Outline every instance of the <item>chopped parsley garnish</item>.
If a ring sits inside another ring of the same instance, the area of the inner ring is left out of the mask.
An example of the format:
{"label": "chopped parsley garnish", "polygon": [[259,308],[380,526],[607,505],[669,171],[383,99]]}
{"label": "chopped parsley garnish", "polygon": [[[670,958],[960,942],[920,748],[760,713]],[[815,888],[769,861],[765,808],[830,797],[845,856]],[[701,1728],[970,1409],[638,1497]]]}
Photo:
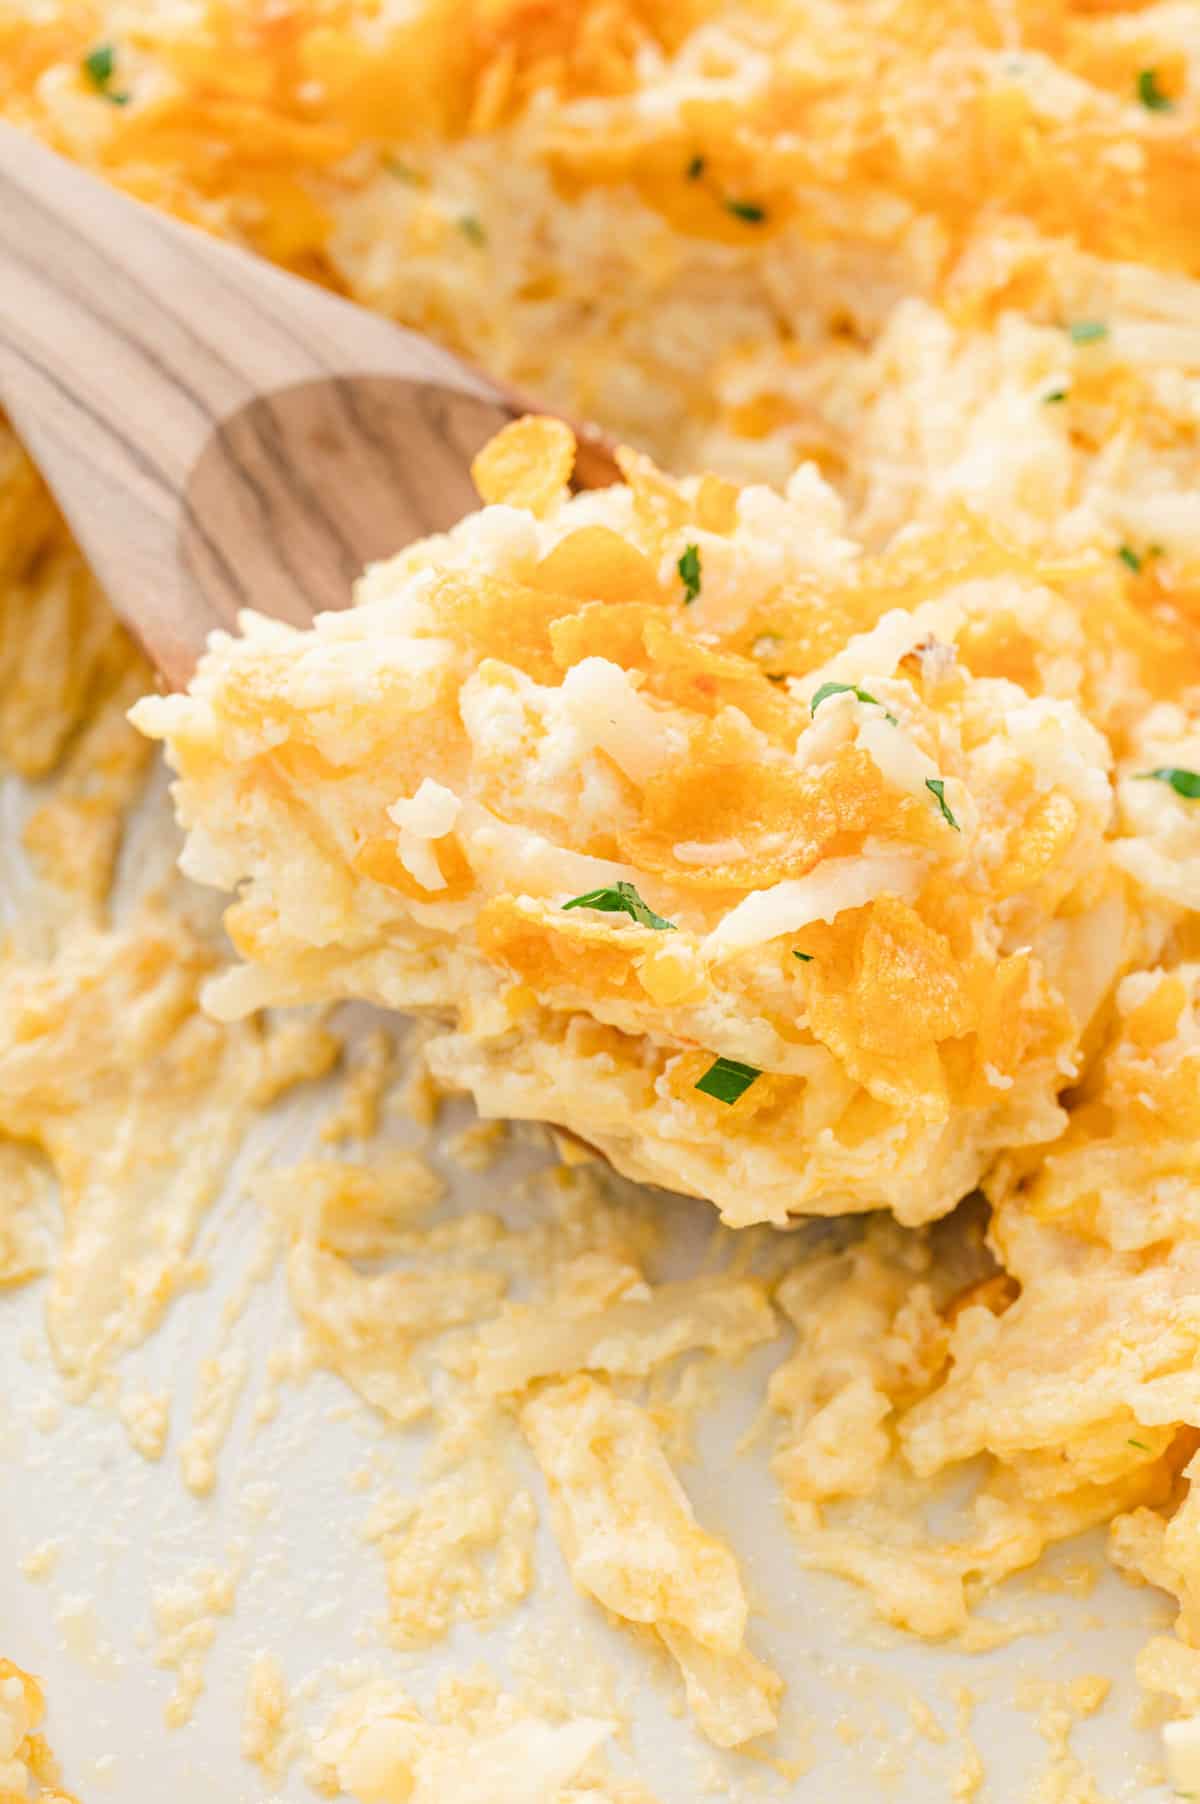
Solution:
{"label": "chopped parsley garnish", "polygon": [[1168,111],[1172,109],[1173,101],[1159,88],[1157,71],[1153,68],[1146,68],[1139,71],[1136,81],[1137,96],[1143,106],[1150,111]]}
{"label": "chopped parsley garnish", "polygon": [[620,881],[613,886],[600,888],[575,898],[563,904],[564,911],[584,907],[603,912],[623,912],[640,925],[661,931],[675,930],[675,924],[655,913],[640,896],[634,884],[627,881]]}
{"label": "chopped parsley garnish", "polygon": [[461,216],[457,223],[460,231],[469,242],[478,247],[486,246],[487,238],[485,229],[477,216],[469,214]]}
{"label": "chopped parsley garnish", "polygon": [[424,179],[420,171],[400,158],[393,156],[389,156],[384,159],[384,166],[387,172],[397,180],[412,186],[422,185]]}
{"label": "chopped parsley garnish", "polygon": [[813,962],[813,956],[797,949],[792,949],[792,956],[796,959],[803,962]]}
{"label": "chopped parsley garnish", "polygon": [[945,799],[945,780],[940,778],[927,778],[924,785],[934,797],[945,820],[955,831],[961,831],[960,826]]}
{"label": "chopped parsley garnish", "polygon": [[110,82],[115,68],[115,52],[112,44],[100,44],[88,53],[83,60],[84,69],[95,84],[99,87],[104,87]]}
{"label": "chopped parsley garnish", "polygon": [[121,106],[128,104],[129,96],[127,92],[113,88],[111,84],[115,73],[116,55],[114,47],[107,42],[94,47],[82,60],[82,67],[95,89],[114,105]]}
{"label": "chopped parsley garnish", "polygon": [[1134,573],[1140,573],[1143,565],[1143,560],[1128,544],[1122,544],[1117,551],[1118,558]]}
{"label": "chopped parsley garnish", "polygon": [[762,1073],[758,1068],[734,1060],[718,1057],[693,1087],[727,1105],[735,1103]]}
{"label": "chopped parsley garnish", "polygon": [[[853,694],[860,703],[882,707],[883,705],[870,693],[855,685],[830,681],[822,685],[813,697],[810,706],[810,712],[813,717],[821,704],[832,696],[840,694]],[[885,709],[885,719],[892,725],[898,725],[897,718]]]}
{"label": "chopped parsley garnish", "polygon": [[690,605],[699,595],[701,587],[701,567],[699,549],[695,544],[689,544],[677,562],[677,569],[685,589],[685,605]]}
{"label": "chopped parsley garnish", "polygon": [[1153,1450],[1149,1446],[1140,1440],[1130,1437],[1126,1443],[1132,1447],[1145,1452],[1149,1453]]}
{"label": "chopped parsley garnish", "polygon": [[1105,322],[1091,318],[1072,322],[1067,329],[1071,342],[1077,345],[1085,345],[1101,341],[1108,336],[1109,328]]}
{"label": "chopped parsley garnish", "polygon": [[758,203],[727,197],[724,203],[726,210],[732,215],[745,223],[756,224],[764,222],[767,216],[766,209]]}
{"label": "chopped parsley garnish", "polygon": [[1141,780],[1156,780],[1168,783],[1178,796],[1188,800],[1200,800],[1200,772],[1178,767],[1161,767],[1139,774]]}
{"label": "chopped parsley garnish", "polygon": [[1068,399],[1069,390],[1061,388],[1059,389],[1051,390],[1042,397],[1043,404],[1055,404],[1064,402]]}
{"label": "chopped parsley garnish", "polygon": [[706,165],[706,159],[701,153],[693,155],[686,167],[686,178],[690,181],[696,181],[703,175]]}

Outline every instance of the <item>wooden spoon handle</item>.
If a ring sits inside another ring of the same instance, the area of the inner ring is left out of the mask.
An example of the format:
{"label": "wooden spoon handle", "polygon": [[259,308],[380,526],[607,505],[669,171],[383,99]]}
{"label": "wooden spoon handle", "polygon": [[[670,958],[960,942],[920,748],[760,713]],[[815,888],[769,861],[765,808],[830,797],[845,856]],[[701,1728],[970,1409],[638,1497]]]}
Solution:
{"label": "wooden spoon handle", "polygon": [[126,485],[152,507],[155,490],[179,494],[216,425],[257,395],[346,370],[350,361],[360,369],[436,382],[491,400],[498,390],[433,345],[254,258],[134,202],[10,126],[0,125],[0,403],[52,475],[62,458],[99,463],[108,489]]}
{"label": "wooden spoon handle", "polygon": [[[10,126],[0,124],[0,400],[22,425],[32,409],[34,430],[55,432],[127,461],[131,478],[149,459],[178,492],[215,425],[257,395],[355,368],[438,383],[492,401],[500,390],[428,341],[132,200]],[[137,429],[121,430],[131,417]]]}
{"label": "wooden spoon handle", "polygon": [[148,581],[169,556],[186,472],[211,432],[213,406],[242,400],[245,385],[215,352],[194,342],[187,326],[172,315],[171,294],[185,283],[173,242],[157,221],[11,127],[0,125],[0,403],[51,485],[103,581],[111,532],[96,532],[102,510],[116,508],[132,567],[144,564]]}

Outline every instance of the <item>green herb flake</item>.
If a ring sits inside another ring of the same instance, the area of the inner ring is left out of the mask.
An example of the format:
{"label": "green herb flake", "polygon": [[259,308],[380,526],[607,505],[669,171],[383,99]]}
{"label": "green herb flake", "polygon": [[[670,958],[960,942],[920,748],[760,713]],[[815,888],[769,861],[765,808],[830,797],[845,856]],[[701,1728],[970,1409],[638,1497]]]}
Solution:
{"label": "green herb flake", "polygon": [[792,949],[792,956],[796,959],[802,962],[813,962],[813,956],[797,949]]}
{"label": "green herb flake", "polygon": [[1158,74],[1155,68],[1144,68],[1137,73],[1136,84],[1137,96],[1143,107],[1150,111],[1161,112],[1172,110],[1173,102],[1158,86]]}
{"label": "green herb flake", "polygon": [[[833,696],[840,694],[853,694],[860,703],[881,707],[883,706],[872,694],[855,685],[830,681],[822,685],[813,697],[810,706],[810,713],[813,717],[822,703]],[[898,725],[897,718],[884,708],[885,719],[892,725]]]}
{"label": "green herb flake", "polygon": [[1099,342],[1107,338],[1109,331],[1108,325],[1103,320],[1085,319],[1072,322],[1067,329],[1069,338],[1073,344],[1080,346]]}
{"label": "green herb flake", "polygon": [[685,589],[685,605],[690,605],[699,595],[701,587],[701,566],[699,550],[695,544],[689,544],[677,563],[677,570]]}
{"label": "green herb flake", "polygon": [[1178,767],[1161,767],[1139,774],[1140,780],[1156,780],[1168,783],[1178,796],[1187,800],[1200,800],[1200,772]]}
{"label": "green herb flake", "polygon": [[123,106],[128,104],[129,96],[126,92],[114,89],[111,85],[115,73],[116,55],[114,47],[109,43],[102,43],[93,48],[82,60],[82,68],[96,91],[104,96],[112,105]]}
{"label": "green herb flake", "polygon": [[1133,572],[1138,574],[1142,570],[1143,560],[1130,546],[1123,544],[1118,548],[1117,557]]}
{"label": "green herb flake", "polygon": [[90,78],[97,87],[104,88],[111,81],[115,67],[115,52],[111,44],[100,44],[83,59],[83,66]]}
{"label": "green herb flake", "polygon": [[1046,405],[1063,403],[1068,399],[1069,391],[1064,388],[1058,388],[1050,391],[1042,396],[1042,403]]}
{"label": "green herb flake", "polygon": [[961,831],[961,828],[945,799],[945,780],[940,778],[926,778],[925,787],[933,795],[946,822],[956,831]]}
{"label": "green herb flake", "polygon": [[654,912],[640,896],[634,884],[627,881],[620,881],[613,886],[601,888],[577,897],[563,904],[564,911],[584,907],[603,912],[623,912],[640,925],[660,931],[675,930],[675,924]]}
{"label": "green herb flake", "polygon": [[384,160],[384,167],[387,173],[397,180],[409,186],[423,186],[424,178],[420,171],[399,157],[387,156]]}
{"label": "green herb flake", "polygon": [[706,159],[703,154],[697,153],[691,158],[686,167],[686,179],[693,182],[699,180],[704,173],[706,166]]}
{"label": "green herb flake", "polygon": [[1138,1439],[1130,1437],[1127,1442],[1128,1445],[1146,1453],[1151,1453],[1152,1449],[1145,1443]]}
{"label": "green herb flake", "polygon": [[481,222],[475,215],[467,214],[457,220],[458,228],[466,239],[476,247],[481,248],[487,244],[487,238],[486,231]]}
{"label": "green herb flake", "polygon": [[728,197],[725,201],[725,208],[731,215],[748,224],[761,224],[767,219],[766,209],[758,203]]}
{"label": "green herb flake", "polygon": [[762,1073],[758,1068],[734,1060],[718,1057],[693,1087],[727,1105],[735,1103]]}

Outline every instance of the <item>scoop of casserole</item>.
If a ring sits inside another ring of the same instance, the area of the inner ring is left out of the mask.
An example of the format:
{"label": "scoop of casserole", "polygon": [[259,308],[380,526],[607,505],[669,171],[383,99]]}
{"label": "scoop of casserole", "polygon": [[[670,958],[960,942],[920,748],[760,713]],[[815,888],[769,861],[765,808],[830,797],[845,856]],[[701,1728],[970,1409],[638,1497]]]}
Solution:
{"label": "scoop of casserole", "polygon": [[[247,613],[240,637],[216,636],[187,694],[142,700],[132,718],[168,748],[191,877],[238,893],[225,919],[243,963],[209,985],[207,1006],[227,1018],[269,1004],[357,997],[444,1021],[428,1055],[441,1083],[470,1091],[485,1114],[556,1122],[596,1145],[627,1175],[711,1198],[731,1224],[886,1207],[907,1224],[947,1213],[1005,1151],[1056,1138],[1087,1027],[1145,935],[1115,808],[1109,743],[1085,712],[1086,652],[1064,680],[1066,630],[1113,609],[1113,558],[1085,552],[1050,566],[963,517],[897,534],[887,552],[868,556],[843,536],[839,501],[810,465],[781,494],[705,476],[677,481],[627,452],[622,486],[571,495],[572,435],[558,422],[530,418],[505,430],[476,461],[483,510],[363,576],[354,608],[302,631]],[[1040,678],[1045,647],[1053,646],[1054,682]]]}

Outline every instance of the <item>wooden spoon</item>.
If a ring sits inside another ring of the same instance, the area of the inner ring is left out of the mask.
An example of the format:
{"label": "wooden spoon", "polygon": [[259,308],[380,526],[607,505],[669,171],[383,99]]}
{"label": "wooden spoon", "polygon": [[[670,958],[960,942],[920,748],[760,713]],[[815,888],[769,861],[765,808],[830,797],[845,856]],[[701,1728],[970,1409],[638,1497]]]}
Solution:
{"label": "wooden spoon", "polygon": [[[319,611],[346,606],[361,568],[425,534],[446,529],[478,502],[468,474],[471,457],[494,431],[529,408],[528,402],[425,339],[247,254],[132,201],[10,127],[0,126],[0,402],[39,467],[113,604],[172,686],[185,684],[212,628],[234,626],[238,610],[248,606],[303,626]],[[600,434],[579,427],[578,485],[599,487],[618,478],[610,450]]]}

